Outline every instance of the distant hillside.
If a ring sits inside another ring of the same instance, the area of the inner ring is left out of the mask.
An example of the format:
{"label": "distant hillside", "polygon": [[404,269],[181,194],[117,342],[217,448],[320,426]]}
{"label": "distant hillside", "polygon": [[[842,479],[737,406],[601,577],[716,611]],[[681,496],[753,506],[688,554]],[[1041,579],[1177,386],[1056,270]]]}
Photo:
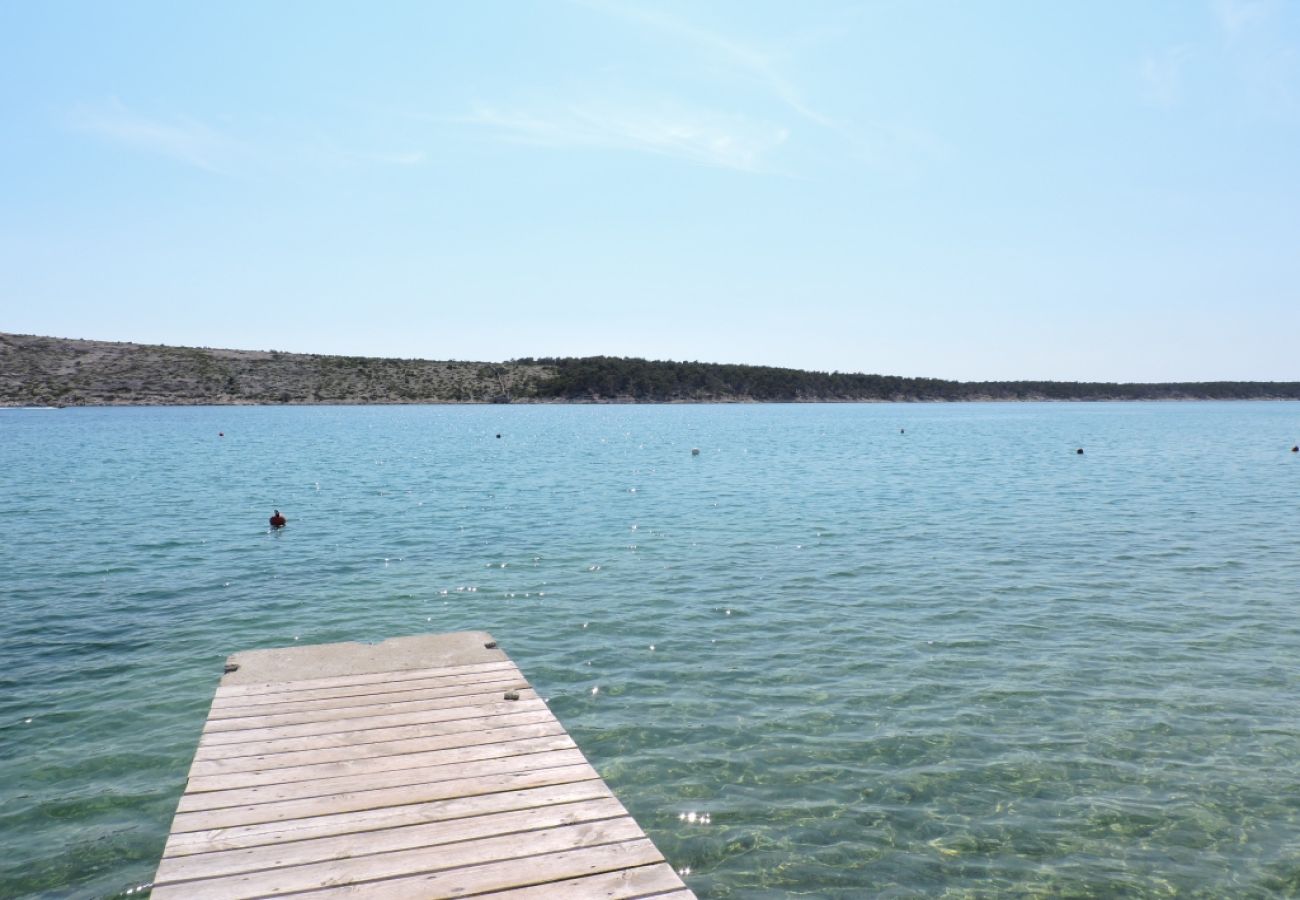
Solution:
{"label": "distant hillside", "polygon": [[496,365],[484,363],[392,359],[163,346],[40,337],[0,333],[0,405],[141,405],[322,404],[484,402],[533,394],[533,386],[552,370],[540,365]]}
{"label": "distant hillside", "polygon": [[654,361],[608,357],[520,360],[554,371],[537,385],[537,396],[578,401],[626,398],[655,402],[676,401],[737,400],[770,402],[828,401],[1125,400],[1250,399],[1300,399],[1300,382],[1218,382],[1146,384],[1032,381],[962,382],[936,379],[834,372],[830,373],[758,366]]}
{"label": "distant hillside", "polygon": [[877,401],[1265,399],[1300,399],[1300,382],[1231,382],[1128,384],[1022,381],[1006,382],[965,382],[868,374],[831,373],[769,367],[604,357],[523,359],[501,363],[413,360],[177,347],[65,339],[0,333],[0,406],[68,405],[333,404],[540,402],[788,402]]}

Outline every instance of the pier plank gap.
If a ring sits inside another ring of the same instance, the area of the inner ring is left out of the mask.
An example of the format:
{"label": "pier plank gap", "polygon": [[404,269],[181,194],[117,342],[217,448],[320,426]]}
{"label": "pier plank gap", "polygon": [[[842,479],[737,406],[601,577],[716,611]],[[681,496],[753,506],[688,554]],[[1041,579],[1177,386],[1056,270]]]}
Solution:
{"label": "pier plank gap", "polygon": [[690,898],[694,896],[606,785],[513,662],[485,631],[397,638],[373,645],[349,643],[250,651],[231,656],[214,699],[152,888],[154,900],[269,897],[426,898],[479,896],[523,900],[539,898]]}

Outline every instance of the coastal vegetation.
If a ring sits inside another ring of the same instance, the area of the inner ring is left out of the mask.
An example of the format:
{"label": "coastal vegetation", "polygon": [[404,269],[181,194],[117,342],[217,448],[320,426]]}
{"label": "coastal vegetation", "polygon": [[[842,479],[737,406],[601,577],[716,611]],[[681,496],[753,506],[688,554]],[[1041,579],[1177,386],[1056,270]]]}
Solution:
{"label": "coastal vegetation", "polygon": [[964,382],[873,374],[809,371],[775,367],[610,357],[514,359],[503,363],[399,359],[183,347],[70,339],[0,333],[0,406],[445,403],[536,402],[809,402],[882,401],[1300,399],[1300,382],[1103,383],[1036,381]]}
{"label": "coastal vegetation", "polygon": [[1224,399],[1300,399],[1300,382],[1104,383],[1036,381],[969,382],[872,374],[810,371],[762,366],[653,361],[610,357],[593,357],[576,359],[526,359],[517,362],[540,366],[553,373],[536,386],[537,397],[578,401],[634,399],[649,402],[700,401],[816,402],[841,401],[1115,400]]}

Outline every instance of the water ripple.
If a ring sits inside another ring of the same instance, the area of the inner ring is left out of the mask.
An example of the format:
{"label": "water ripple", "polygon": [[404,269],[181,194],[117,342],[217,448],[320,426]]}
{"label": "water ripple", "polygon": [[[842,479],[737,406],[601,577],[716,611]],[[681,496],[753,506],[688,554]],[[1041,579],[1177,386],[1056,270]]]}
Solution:
{"label": "water ripple", "polygon": [[[0,610],[7,625],[0,660],[0,896],[99,896],[122,894],[151,879],[224,656],[239,649],[465,629],[490,629],[522,666],[596,766],[700,896],[1257,896],[1300,893],[1300,760],[1294,698],[1300,694],[1300,538],[1290,526],[1300,471],[1289,450],[1300,405],[1256,404],[126,409],[8,414],[0,440]],[[290,527],[272,534],[264,522],[275,506],[289,515]]]}

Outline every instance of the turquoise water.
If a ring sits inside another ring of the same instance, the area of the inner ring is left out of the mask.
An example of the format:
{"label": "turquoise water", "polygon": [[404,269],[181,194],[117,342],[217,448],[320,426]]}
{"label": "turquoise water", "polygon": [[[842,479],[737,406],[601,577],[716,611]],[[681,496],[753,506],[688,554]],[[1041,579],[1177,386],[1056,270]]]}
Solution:
{"label": "turquoise water", "polygon": [[[150,881],[225,655],[238,649],[466,629],[489,629],[534,682],[607,781],[701,897],[1273,896],[1300,893],[1300,454],[1300,403],[82,409],[0,413],[0,896],[115,897]],[[265,529],[273,506],[290,518],[282,533]]]}

